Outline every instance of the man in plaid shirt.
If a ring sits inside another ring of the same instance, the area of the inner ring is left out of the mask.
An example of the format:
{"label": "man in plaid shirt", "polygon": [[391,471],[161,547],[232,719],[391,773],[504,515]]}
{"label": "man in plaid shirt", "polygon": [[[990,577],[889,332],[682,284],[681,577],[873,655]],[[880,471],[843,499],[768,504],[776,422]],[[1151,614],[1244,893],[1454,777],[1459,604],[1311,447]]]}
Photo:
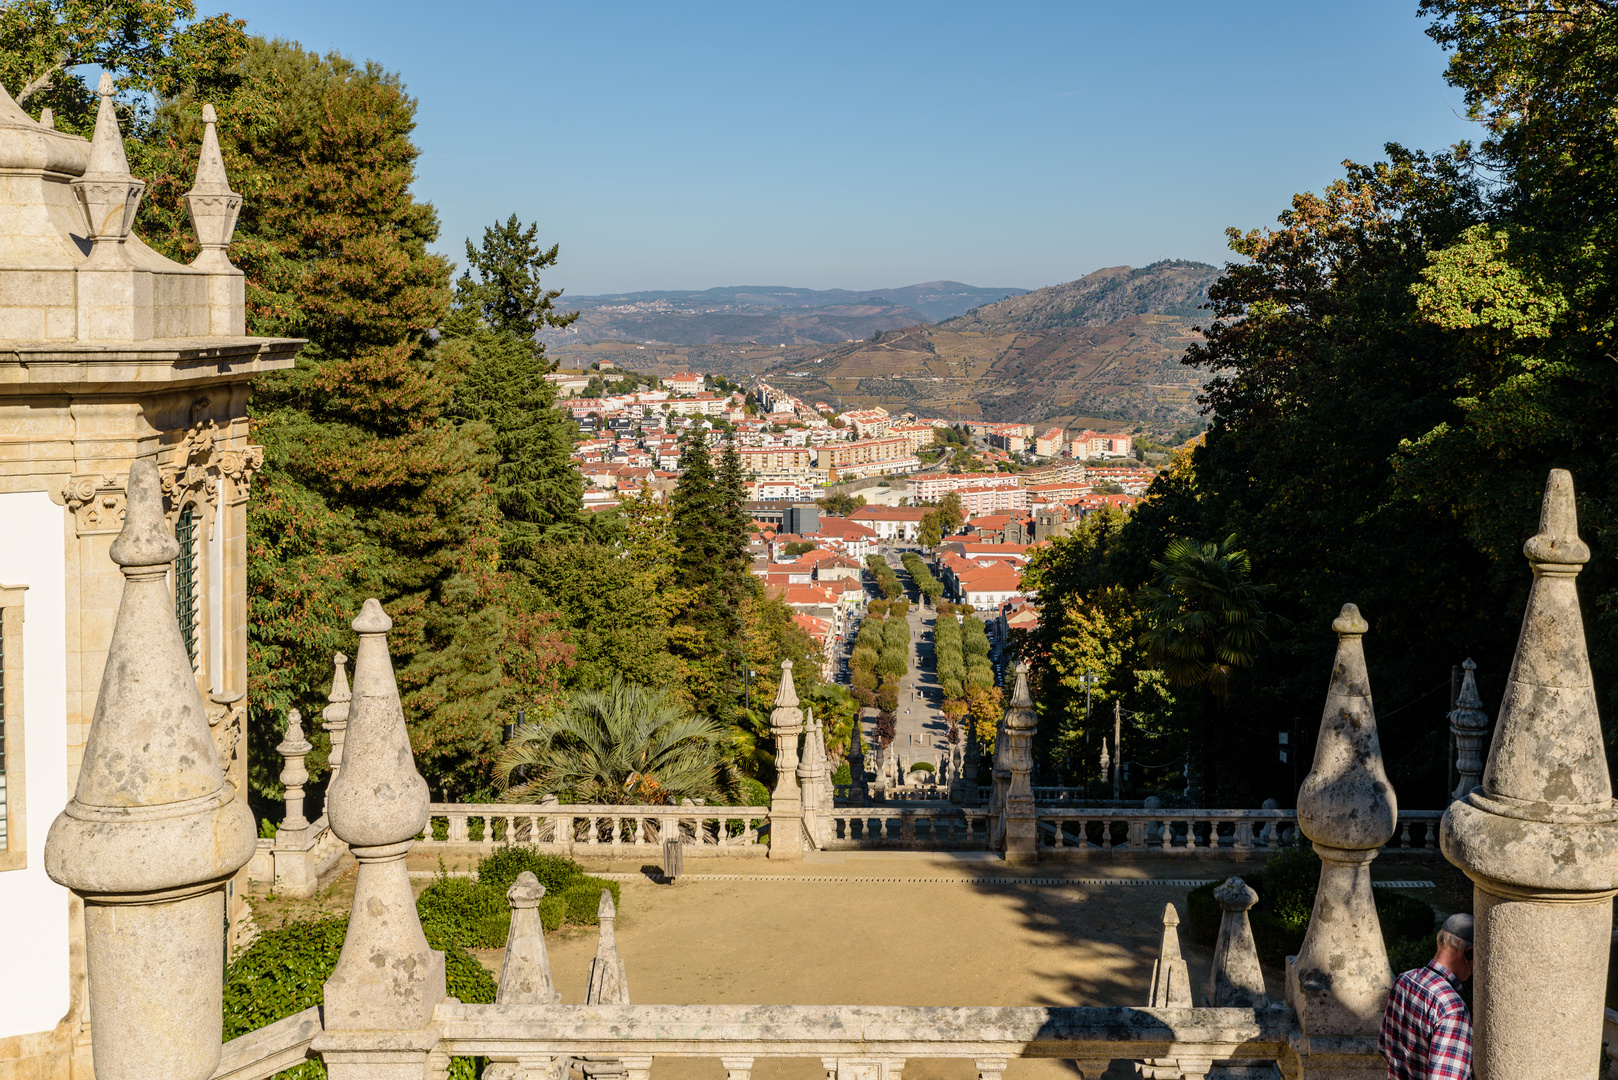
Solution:
{"label": "man in plaid shirt", "polygon": [[1469,1012],[1458,992],[1459,984],[1471,976],[1473,955],[1473,918],[1459,913],[1447,919],[1437,936],[1438,949],[1433,960],[1423,967],[1400,974],[1392,986],[1377,1045],[1387,1062],[1390,1080],[1469,1080],[1472,1076],[1472,1028]]}

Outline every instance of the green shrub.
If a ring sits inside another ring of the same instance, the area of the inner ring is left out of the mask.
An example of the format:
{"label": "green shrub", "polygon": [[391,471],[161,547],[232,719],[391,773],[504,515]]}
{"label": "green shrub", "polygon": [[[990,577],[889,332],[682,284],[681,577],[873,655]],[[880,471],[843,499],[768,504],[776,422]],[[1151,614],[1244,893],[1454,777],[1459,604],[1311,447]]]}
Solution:
{"label": "green shrub", "polygon": [[831,782],[835,785],[848,785],[852,784],[852,775],[849,763],[845,760],[833,774]]}
{"label": "green shrub", "polygon": [[740,806],[767,807],[771,800],[771,794],[768,788],[759,780],[749,777],[744,777],[737,783],[733,805]]}
{"label": "green shrub", "polygon": [[278,830],[278,823],[268,818],[262,818],[258,824],[258,837],[261,839],[274,839]]}
{"label": "green shrub", "polygon": [[[229,1040],[323,1003],[323,987],[337,964],[349,920],[335,917],[318,920],[295,922],[264,933],[227,966],[223,991],[223,1038]],[[493,1003],[498,985],[482,965],[463,949],[428,930],[428,945],[445,952],[447,992],[465,1002]],[[277,1075],[279,1080],[322,1080],[327,1074],[322,1062],[313,1059]],[[482,1059],[453,1058],[450,1065],[450,1080],[476,1080]]]}
{"label": "green shrub", "polygon": [[576,862],[562,856],[541,853],[531,848],[518,845],[506,845],[499,848],[478,862],[478,882],[496,891],[502,904],[506,903],[505,893],[524,870],[532,872],[549,893],[561,893],[584,877],[584,869]]}
{"label": "green shrub", "polygon": [[484,935],[482,927],[490,918],[509,917],[509,907],[503,889],[491,888],[488,884],[470,879],[441,876],[426,888],[417,899],[417,911],[425,931],[430,927],[442,938],[464,948],[486,948],[499,947],[505,943],[504,931],[492,940]]}
{"label": "green shrub", "polygon": [[937,771],[931,763],[923,761],[918,761],[911,764],[908,771],[930,773]]}
{"label": "green shrub", "polygon": [[560,894],[549,894],[540,901],[539,912],[543,930],[548,932],[558,930],[566,920],[568,905],[565,895]]}
{"label": "green shrub", "polygon": [[598,911],[602,890],[612,893],[615,908],[619,902],[620,884],[588,876],[583,882],[573,885],[563,895],[566,905],[566,921],[571,924],[582,925],[595,925],[599,923]]}

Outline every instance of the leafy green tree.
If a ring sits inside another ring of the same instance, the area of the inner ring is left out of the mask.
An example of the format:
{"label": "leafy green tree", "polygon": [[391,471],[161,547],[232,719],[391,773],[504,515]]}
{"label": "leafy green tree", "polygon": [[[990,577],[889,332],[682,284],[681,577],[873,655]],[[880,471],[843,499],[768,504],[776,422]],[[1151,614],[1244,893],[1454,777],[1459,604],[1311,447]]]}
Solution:
{"label": "leafy green tree", "polygon": [[641,804],[672,803],[688,797],[715,797],[725,785],[720,768],[724,729],[710,719],[693,714],[678,696],[663,688],[650,688],[616,678],[604,689],[574,692],[563,709],[539,723],[525,725],[500,754],[495,775],[502,789],[502,802],[534,802],[546,795],[556,795],[564,801],[591,804]]}
{"label": "leafy green tree", "polygon": [[506,222],[485,228],[481,245],[475,248],[469,239],[466,243],[468,267],[456,284],[457,304],[475,312],[483,324],[497,332],[510,334],[527,343],[537,344],[534,336],[545,327],[564,327],[577,319],[580,313],[559,314],[553,302],[562,295],[562,289],[548,290],[541,285],[541,272],[559,262],[559,244],[543,251],[537,240],[538,223],[524,226],[513,213]]}
{"label": "leafy green tree", "polygon": [[800,556],[816,549],[817,545],[812,541],[795,541],[787,544],[783,550],[786,555],[790,557],[795,557]]}
{"label": "leafy green tree", "polygon": [[867,503],[864,496],[840,492],[830,494],[815,501],[824,512],[832,515],[846,517]]}

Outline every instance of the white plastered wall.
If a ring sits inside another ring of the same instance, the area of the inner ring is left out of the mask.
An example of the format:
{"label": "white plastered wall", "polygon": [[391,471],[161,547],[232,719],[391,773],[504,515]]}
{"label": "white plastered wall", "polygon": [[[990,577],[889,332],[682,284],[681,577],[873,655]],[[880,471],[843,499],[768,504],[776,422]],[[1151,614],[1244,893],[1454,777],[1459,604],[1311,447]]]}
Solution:
{"label": "white plastered wall", "polygon": [[69,1007],[69,892],[49,880],[43,868],[46,832],[67,801],[66,705],[65,548],[66,511],[42,492],[0,493],[0,584],[28,587],[24,598],[23,702],[27,811],[27,867],[0,873],[0,925],[15,931],[6,934],[0,968],[9,976],[0,980],[0,1038],[52,1029]]}

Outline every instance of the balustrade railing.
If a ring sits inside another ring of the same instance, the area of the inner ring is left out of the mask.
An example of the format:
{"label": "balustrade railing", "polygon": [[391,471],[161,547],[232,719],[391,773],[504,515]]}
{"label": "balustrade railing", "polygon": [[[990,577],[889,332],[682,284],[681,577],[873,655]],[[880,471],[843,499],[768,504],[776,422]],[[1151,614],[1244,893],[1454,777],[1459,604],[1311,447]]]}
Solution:
{"label": "balustrade railing", "polygon": [[925,807],[897,807],[880,805],[869,807],[838,807],[829,813],[827,834],[820,845],[827,850],[847,850],[867,848],[906,848],[922,850],[957,850],[987,847],[987,810],[941,806],[937,809]]}
{"label": "balustrade railing", "polygon": [[[1098,809],[1036,806],[1039,844],[1043,851],[1072,853],[1133,852],[1137,853],[1248,852],[1272,852],[1292,840],[1297,823],[1295,810],[1148,809]],[[1406,811],[1400,814],[1398,832],[1384,850],[1438,854],[1437,830],[1442,811]]]}
{"label": "balustrade railing", "polygon": [[538,804],[466,804],[432,803],[428,827],[417,844],[424,851],[455,846],[475,846],[488,850],[501,843],[524,844],[557,854],[610,857],[619,854],[642,853],[655,857],[666,840],[679,838],[689,846],[691,855],[765,856],[769,807]]}

